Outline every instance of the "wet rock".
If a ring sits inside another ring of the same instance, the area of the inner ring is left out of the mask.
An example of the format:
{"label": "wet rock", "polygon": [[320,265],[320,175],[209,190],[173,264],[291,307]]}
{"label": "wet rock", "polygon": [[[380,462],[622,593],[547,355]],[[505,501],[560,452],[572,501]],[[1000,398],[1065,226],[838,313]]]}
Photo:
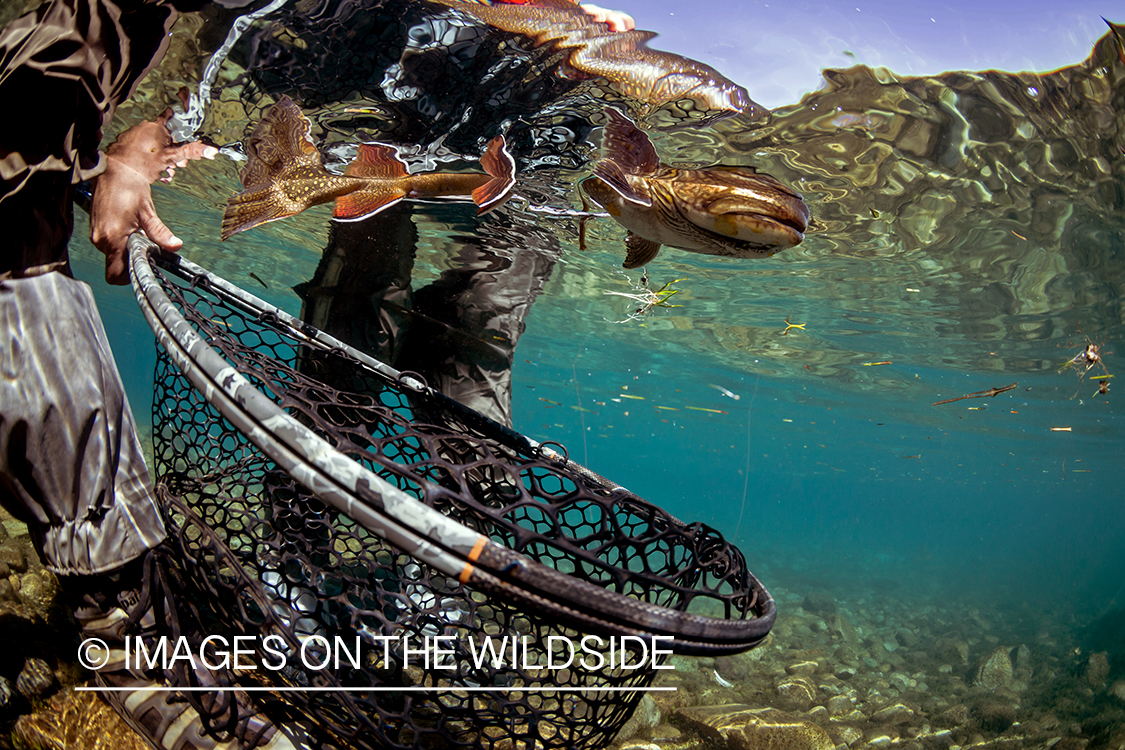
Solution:
{"label": "wet rock", "polygon": [[851,726],[844,726],[839,731],[837,737],[840,744],[850,746],[862,738],[863,734],[858,728]]}
{"label": "wet rock", "polygon": [[1116,680],[1110,687],[1108,691],[1111,696],[1121,701],[1125,702],[1125,680]]}
{"label": "wet rock", "polygon": [[791,677],[783,680],[776,687],[780,705],[784,708],[792,710],[802,710],[808,708],[816,698],[816,686],[810,679],[803,677]]}
{"label": "wet rock", "polygon": [[911,721],[914,717],[915,713],[913,709],[900,703],[897,703],[881,708],[873,713],[870,717],[872,721],[884,724],[902,724]]}
{"label": "wet rock", "polygon": [[718,750],[834,750],[835,744],[825,730],[814,724],[794,719],[772,709],[755,709],[743,704],[729,704],[718,706],[677,709],[670,717],[669,721],[683,732],[699,736]]}
{"label": "wet rock", "polygon": [[6,677],[0,676],[0,714],[4,713],[8,709],[12,702],[13,698],[13,687],[11,683]]}
{"label": "wet rock", "polygon": [[968,644],[962,640],[943,638],[939,638],[935,643],[933,652],[936,659],[944,662],[966,666],[968,665],[969,650]]}
{"label": "wet rock", "polygon": [[993,700],[986,699],[978,702],[974,705],[970,713],[973,720],[982,731],[997,734],[1004,732],[1015,722],[1016,712],[1015,708],[1008,704]]}
{"label": "wet rock", "polygon": [[970,720],[970,712],[967,706],[960,704],[956,704],[945,711],[938,716],[935,721],[937,725],[945,727],[957,727],[965,725]]}
{"label": "wet rock", "polygon": [[17,601],[18,597],[11,583],[7,578],[0,578],[0,601]]}
{"label": "wet rock", "polygon": [[0,561],[0,578],[6,579],[12,574],[9,566],[5,562]]}
{"label": "wet rock", "polygon": [[42,611],[48,610],[58,591],[57,579],[47,570],[29,572],[22,576],[19,594],[19,599],[29,606]]}
{"label": "wet rock", "polygon": [[1007,649],[1003,647],[998,647],[988,656],[981,660],[975,671],[972,683],[975,686],[991,690],[1006,686],[1012,681],[1013,669],[1010,657]]}
{"label": "wet rock", "polygon": [[817,671],[818,665],[816,661],[802,661],[788,665],[785,669],[786,673],[793,676],[803,676],[807,677],[812,675]]}
{"label": "wet rock", "polygon": [[617,735],[614,742],[621,742],[637,737],[645,739],[651,738],[653,729],[660,724],[661,712],[650,694],[646,694],[642,698],[633,714]]}
{"label": "wet rock", "polygon": [[23,546],[15,539],[9,538],[0,542],[0,562],[5,563],[13,572],[22,573],[27,570],[27,561],[25,552]]}
{"label": "wet rock", "polygon": [[807,595],[802,603],[802,608],[811,613],[827,616],[835,614],[837,610],[836,604],[833,598],[825,592],[819,591],[812,591]]}
{"label": "wet rock", "polygon": [[852,708],[852,702],[847,696],[841,695],[836,695],[828,700],[826,707],[831,716],[841,716],[848,713]]}
{"label": "wet rock", "polygon": [[838,612],[828,616],[825,619],[829,634],[839,638],[847,645],[854,647],[858,647],[860,640],[859,636],[850,620],[842,614]]}
{"label": "wet rock", "polygon": [[1051,750],[1085,750],[1085,749],[1090,740],[1072,736],[1068,736],[1062,738],[1052,746]]}
{"label": "wet rock", "polygon": [[898,630],[895,635],[897,642],[902,646],[908,648],[913,648],[918,644],[919,640],[917,636],[912,632],[908,630]]}
{"label": "wet rock", "polygon": [[1032,675],[1031,656],[1030,650],[1026,645],[1022,644],[1014,651],[1014,661],[1013,663],[1016,675],[1025,680]]}
{"label": "wet rock", "polygon": [[1110,667],[1107,656],[1107,652],[1102,651],[1091,654],[1088,659],[1084,672],[1084,677],[1086,681],[1091,687],[1096,688],[1101,687],[1104,683],[1110,671]]}
{"label": "wet rock", "polygon": [[27,658],[16,682],[16,689],[29,700],[42,697],[50,692],[56,681],[54,673],[46,661],[36,658]]}

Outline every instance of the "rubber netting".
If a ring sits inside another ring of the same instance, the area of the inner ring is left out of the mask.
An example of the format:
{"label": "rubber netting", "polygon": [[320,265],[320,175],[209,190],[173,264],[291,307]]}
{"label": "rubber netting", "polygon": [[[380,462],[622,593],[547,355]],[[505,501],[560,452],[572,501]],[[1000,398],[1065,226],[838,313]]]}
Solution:
{"label": "rubber netting", "polygon": [[[379,692],[292,691],[266,699],[264,711],[290,726],[300,725],[323,747],[402,748],[567,748],[607,746],[625,723],[643,694],[620,689],[651,686],[657,670],[613,667],[536,670],[532,665],[565,660],[564,648],[598,627],[576,625],[497,591],[470,587],[400,550],[325,503],[279,468],[203,396],[161,348],[156,371],[154,413],[155,470],[188,603],[196,607],[208,634],[282,637],[284,668],[246,670],[237,676],[246,685],[384,688]],[[344,454],[418,500],[527,558],[633,601],[730,621],[762,620],[761,637],[728,650],[745,650],[764,638],[773,619],[772,600],[750,572],[740,551],[703,523],[687,524],[564,458],[560,446],[550,451],[433,393],[404,386],[405,379],[377,371],[339,349],[313,345],[309,326],[296,326],[216,292],[207,279],[153,266],[159,284],[194,329],[261,392]],[[314,662],[323,651],[319,637],[360,645],[360,663],[309,669],[296,656],[302,650]],[[486,638],[518,637],[518,658],[474,660],[473,648]],[[437,635],[449,636],[441,664],[425,662],[420,644]],[[643,657],[632,643],[628,658],[632,664]]]}

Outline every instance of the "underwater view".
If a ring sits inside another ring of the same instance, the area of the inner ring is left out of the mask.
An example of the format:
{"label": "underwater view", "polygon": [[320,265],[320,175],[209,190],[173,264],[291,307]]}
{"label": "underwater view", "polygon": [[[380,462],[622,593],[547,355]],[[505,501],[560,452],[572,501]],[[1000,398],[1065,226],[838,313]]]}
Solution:
{"label": "underwater view", "polygon": [[[776,622],[763,644],[739,653],[676,655],[646,693],[621,699],[630,711],[591,704],[624,727],[572,746],[636,748],[1125,750],[1125,412],[1117,376],[1125,362],[1125,27],[1113,8],[1027,8],[1025,30],[998,29],[1004,8],[864,8],[861,22],[831,4],[611,3],[660,36],[611,31],[557,0],[508,6],[442,0],[294,0],[274,2],[230,32],[241,11],[212,6],[179,19],[164,60],[120,109],[105,141],[174,104],[179,132],[217,146],[218,158],[190,163],[153,191],[160,218],[185,241],[181,256],[274,306],[565,456],[685,523],[704,523],[741,551],[747,567],[776,600]],[[15,584],[0,603],[20,658],[0,660],[7,687],[4,747],[144,747],[106,711],[67,688],[87,679],[22,524],[6,517],[0,549]],[[71,266],[92,288],[152,466],[167,464],[167,398],[153,391],[169,373],[131,287],[107,287],[85,214],[77,210]],[[33,654],[48,661],[64,689],[18,705],[6,664]],[[532,741],[500,727],[484,747],[567,747],[551,732]],[[805,17],[829,34],[802,32]]]}

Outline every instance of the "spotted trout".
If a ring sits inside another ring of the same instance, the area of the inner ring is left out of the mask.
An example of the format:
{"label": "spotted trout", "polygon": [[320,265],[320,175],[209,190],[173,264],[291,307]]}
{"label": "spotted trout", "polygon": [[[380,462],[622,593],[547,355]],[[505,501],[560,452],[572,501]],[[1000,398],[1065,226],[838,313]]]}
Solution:
{"label": "spotted trout", "polygon": [[772,177],[745,167],[719,166],[701,169],[676,169],[661,164],[652,142],[626,115],[611,107],[603,141],[604,157],[594,166],[593,175],[582,182],[582,190],[627,229],[625,269],[644,266],[655,258],[663,245],[705,254],[744,258],[764,258],[802,242],[810,214],[802,198]]}
{"label": "spotted trout", "polygon": [[314,205],[335,201],[334,218],[343,221],[356,221],[375,214],[404,199],[470,195],[481,213],[494,209],[506,200],[514,184],[515,161],[507,150],[503,136],[497,136],[490,141],[480,162],[486,173],[430,173],[410,175],[392,146],[376,143],[360,144],[356,158],[341,176],[328,171],[311,137],[311,122],[289,98],[285,97],[268,110],[250,138],[246,149],[248,161],[240,176],[244,190],[228,199],[222,223],[222,240],[259,225],[297,214]]}

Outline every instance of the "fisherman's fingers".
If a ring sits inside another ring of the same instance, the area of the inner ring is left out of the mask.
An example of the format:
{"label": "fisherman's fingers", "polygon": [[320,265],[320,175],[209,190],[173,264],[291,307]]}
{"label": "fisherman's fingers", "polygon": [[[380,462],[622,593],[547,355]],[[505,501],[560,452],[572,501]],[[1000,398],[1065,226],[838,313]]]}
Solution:
{"label": "fisherman's fingers", "polygon": [[138,215],[139,228],[154,242],[166,251],[177,252],[183,245],[183,241],[175,235],[162,221],[157,214],[151,200],[141,205]]}

